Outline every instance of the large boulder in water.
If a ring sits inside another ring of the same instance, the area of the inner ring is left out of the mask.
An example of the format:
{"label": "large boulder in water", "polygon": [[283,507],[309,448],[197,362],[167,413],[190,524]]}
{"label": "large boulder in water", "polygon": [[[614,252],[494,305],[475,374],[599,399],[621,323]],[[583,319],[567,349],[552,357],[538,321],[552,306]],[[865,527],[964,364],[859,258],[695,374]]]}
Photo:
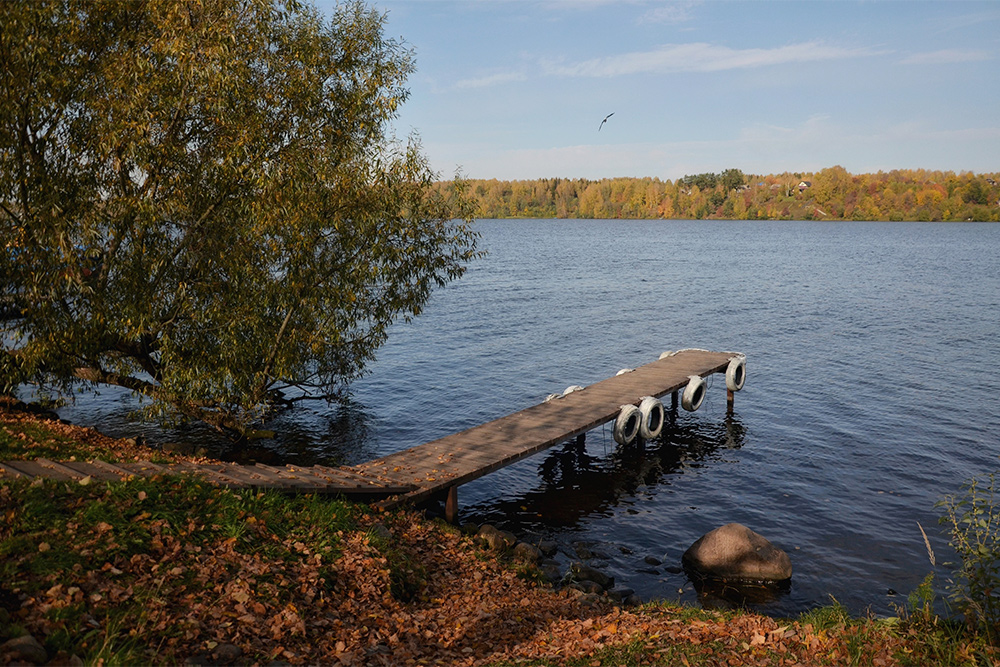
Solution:
{"label": "large boulder in water", "polygon": [[792,567],[788,555],[759,534],[738,523],[730,523],[711,531],[700,538],[683,554],[682,561],[685,567],[703,576],[734,581],[753,581],[776,582],[791,579]]}

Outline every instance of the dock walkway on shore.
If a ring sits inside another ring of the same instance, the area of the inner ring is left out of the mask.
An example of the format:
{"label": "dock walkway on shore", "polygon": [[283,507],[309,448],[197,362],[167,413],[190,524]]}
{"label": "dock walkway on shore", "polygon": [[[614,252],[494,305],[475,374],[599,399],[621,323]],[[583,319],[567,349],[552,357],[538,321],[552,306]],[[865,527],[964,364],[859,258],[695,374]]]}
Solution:
{"label": "dock walkway on shore", "polygon": [[[692,376],[703,377],[727,371],[732,360],[743,357],[737,353],[683,350],[633,370],[464,431],[354,466],[283,466],[179,463],[155,464],[150,462],[110,463],[102,461],[5,461],[0,464],[0,477],[45,477],[82,483],[123,480],[133,476],[192,473],[201,475],[211,482],[230,487],[278,488],[292,492],[343,495],[373,501],[384,507],[419,502],[443,493],[446,498],[446,513],[451,520],[457,516],[457,487],[553,446],[568,441],[616,418],[622,405],[638,405],[643,396],[661,397],[672,393],[675,408],[677,393],[687,386]],[[728,390],[728,405],[732,407],[733,393]]]}

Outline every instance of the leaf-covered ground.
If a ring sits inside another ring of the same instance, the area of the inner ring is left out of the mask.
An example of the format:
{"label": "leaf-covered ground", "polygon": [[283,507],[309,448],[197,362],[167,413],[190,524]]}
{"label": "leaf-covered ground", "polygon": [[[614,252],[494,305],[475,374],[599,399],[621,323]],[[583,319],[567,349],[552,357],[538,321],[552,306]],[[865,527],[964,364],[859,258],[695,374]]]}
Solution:
{"label": "leaf-covered ground", "polygon": [[23,403],[6,396],[0,395],[0,461],[7,460],[45,458],[63,460],[100,458],[108,462],[147,460],[166,463],[183,459],[195,461],[206,459],[192,457],[182,457],[145,447],[132,440],[110,438],[94,429],[77,426],[58,420],[53,413]]}
{"label": "leaf-covered ground", "polygon": [[[442,523],[427,521],[414,511],[383,513],[329,499],[219,489],[194,478],[151,478],[103,486],[50,482],[0,481],[0,643],[27,633],[41,644],[52,664],[195,664],[464,665],[632,665],[996,664],[993,649],[936,619],[883,621],[850,618],[835,606],[788,622],[747,613],[719,613],[669,605],[652,605],[624,610],[605,602],[589,603],[532,581],[529,572]],[[0,653],[0,664],[22,659],[10,650]]]}

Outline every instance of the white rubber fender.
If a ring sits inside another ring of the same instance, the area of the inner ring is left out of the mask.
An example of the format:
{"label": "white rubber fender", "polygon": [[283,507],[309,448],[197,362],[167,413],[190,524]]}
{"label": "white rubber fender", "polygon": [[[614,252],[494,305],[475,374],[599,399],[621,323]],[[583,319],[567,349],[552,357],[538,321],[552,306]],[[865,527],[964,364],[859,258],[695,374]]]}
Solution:
{"label": "white rubber fender", "polygon": [[563,396],[565,396],[576,391],[582,391],[585,387],[578,385],[574,385],[566,388],[567,389],[563,392]]}
{"label": "white rubber fender", "polygon": [[553,393],[549,394],[548,394],[544,400],[545,403],[561,398],[562,394]]}
{"label": "white rubber fender", "polygon": [[638,408],[634,405],[630,404],[620,406],[620,411],[614,422],[613,433],[614,440],[621,445],[627,445],[633,442],[638,435],[642,421],[642,416]]}
{"label": "white rubber fender", "polygon": [[745,384],[746,376],[746,357],[742,356],[737,356],[730,360],[729,364],[726,371],[726,385],[728,390],[733,392],[741,390]]}
{"label": "white rubber fender", "polygon": [[706,384],[704,378],[696,375],[689,376],[689,381],[683,392],[681,402],[684,409],[692,412],[697,410],[701,405],[704,399],[706,392]]}
{"label": "white rubber fender", "polygon": [[616,376],[620,376],[634,371],[634,369],[628,368],[624,368],[619,370],[616,374]]}
{"label": "white rubber fender", "polygon": [[659,435],[663,427],[665,419],[665,411],[662,402],[656,398],[651,396],[647,396],[642,398],[639,405],[639,409],[641,416],[641,420],[639,434],[643,439],[648,440],[655,438]]}

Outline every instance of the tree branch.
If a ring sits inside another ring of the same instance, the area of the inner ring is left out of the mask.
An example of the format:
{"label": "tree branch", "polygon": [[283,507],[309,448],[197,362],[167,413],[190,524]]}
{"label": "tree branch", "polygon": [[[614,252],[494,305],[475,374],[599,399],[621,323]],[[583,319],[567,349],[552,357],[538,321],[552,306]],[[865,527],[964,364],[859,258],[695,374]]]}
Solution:
{"label": "tree branch", "polygon": [[166,392],[158,385],[129,376],[90,367],[78,367],[73,370],[73,377],[89,382],[120,386],[172,405],[182,414],[193,419],[203,421],[222,433],[227,431],[242,435],[245,429],[241,422],[226,411],[214,408],[215,404],[194,401],[182,400]]}

